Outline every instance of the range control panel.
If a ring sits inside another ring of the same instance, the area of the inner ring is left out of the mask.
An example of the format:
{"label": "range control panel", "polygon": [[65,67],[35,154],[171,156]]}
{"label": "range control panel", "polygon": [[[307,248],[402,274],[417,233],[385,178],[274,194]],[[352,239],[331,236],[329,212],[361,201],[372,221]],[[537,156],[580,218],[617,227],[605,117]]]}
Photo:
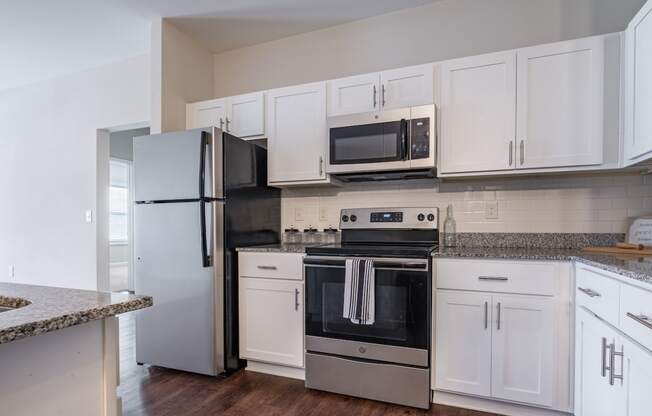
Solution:
{"label": "range control panel", "polygon": [[340,229],[438,229],[438,207],[424,207],[422,208],[365,208],[345,209],[341,210],[340,223]]}

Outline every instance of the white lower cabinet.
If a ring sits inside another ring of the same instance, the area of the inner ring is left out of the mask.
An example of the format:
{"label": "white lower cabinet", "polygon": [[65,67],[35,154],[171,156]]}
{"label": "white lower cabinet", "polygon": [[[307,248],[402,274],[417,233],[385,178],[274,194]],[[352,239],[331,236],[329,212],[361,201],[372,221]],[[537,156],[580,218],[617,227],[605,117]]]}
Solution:
{"label": "white lower cabinet", "polygon": [[290,281],[260,278],[240,278],[239,299],[240,358],[296,367],[304,367],[303,337],[303,283],[299,281]]}
{"label": "white lower cabinet", "polygon": [[650,383],[652,383],[652,353],[633,342],[624,339],[622,351],[624,355],[623,374],[627,389],[627,397],[626,401],[627,411],[626,416],[646,416],[651,414],[652,410],[652,394],[650,394]]}

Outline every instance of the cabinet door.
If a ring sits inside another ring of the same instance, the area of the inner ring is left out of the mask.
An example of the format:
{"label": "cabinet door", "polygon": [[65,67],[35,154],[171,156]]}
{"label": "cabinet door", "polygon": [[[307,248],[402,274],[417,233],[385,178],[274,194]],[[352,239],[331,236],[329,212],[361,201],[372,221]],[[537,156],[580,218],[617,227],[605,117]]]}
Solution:
{"label": "cabinet door", "polygon": [[552,407],[555,369],[554,350],[555,343],[554,318],[554,299],[545,297],[507,295],[493,297],[493,306],[495,319],[493,331],[492,362],[492,397],[526,403]]}
{"label": "cabinet door", "polygon": [[383,109],[389,109],[430,104],[434,103],[434,66],[430,64],[416,66],[385,71],[381,72],[380,77],[381,84],[380,99]]}
{"label": "cabinet door", "polygon": [[281,182],[291,182],[318,181],[326,178],[324,167],[325,148],[327,140],[326,111],[326,83],[314,83],[269,91],[267,95],[267,112],[268,158],[269,168],[268,175],[270,183]]}
{"label": "cabinet door", "polygon": [[449,61],[441,64],[441,136],[440,140],[441,152],[440,168],[442,173],[457,173],[505,170],[515,167],[515,152],[516,56],[514,52],[505,52]]}
{"label": "cabinet door", "polygon": [[380,91],[379,84],[380,78],[378,72],[328,81],[328,116],[336,116],[341,115],[377,111],[380,107],[379,95]]}
{"label": "cabinet door", "polygon": [[243,137],[260,136],[264,135],[264,93],[259,92],[248,94],[228,98],[226,123],[225,125],[227,132],[237,137]]}
{"label": "cabinet door", "polygon": [[648,1],[636,15],[630,23],[625,33],[626,44],[625,69],[625,166],[649,159],[652,155],[652,106],[652,1]]}
{"label": "cabinet door", "polygon": [[216,100],[211,100],[187,104],[186,109],[186,125],[187,129],[204,128],[214,126],[224,129],[226,120],[226,99],[214,99]]}
{"label": "cabinet door", "polygon": [[[622,349],[625,356],[622,368],[618,356],[615,362],[615,367],[618,374],[624,374],[624,382],[627,392],[627,411],[626,416],[648,416],[652,410],[652,396],[650,393],[650,383],[652,379],[652,353],[635,343],[625,340]],[[620,387],[620,381],[616,380],[616,388]]]}
{"label": "cabinet door", "polygon": [[517,75],[517,145],[518,149],[517,168],[542,168],[601,164],[603,160],[603,94],[604,72],[604,37],[595,37],[526,48],[518,50]]}
{"label": "cabinet door", "polygon": [[611,386],[609,382],[609,372],[606,368],[609,364],[609,349],[604,347],[617,342],[618,334],[594,315],[582,308],[576,308],[575,348],[576,352],[575,361],[575,416],[612,416],[625,414],[625,403],[624,388],[618,384]]}
{"label": "cabinet door", "polygon": [[240,278],[239,283],[239,324],[240,358],[298,367],[303,367],[303,284],[299,282],[273,280],[258,278]]}
{"label": "cabinet door", "polygon": [[435,356],[435,388],[445,390],[489,397],[491,390],[491,296],[487,295],[467,292],[458,292],[439,290],[436,296],[436,315]]}

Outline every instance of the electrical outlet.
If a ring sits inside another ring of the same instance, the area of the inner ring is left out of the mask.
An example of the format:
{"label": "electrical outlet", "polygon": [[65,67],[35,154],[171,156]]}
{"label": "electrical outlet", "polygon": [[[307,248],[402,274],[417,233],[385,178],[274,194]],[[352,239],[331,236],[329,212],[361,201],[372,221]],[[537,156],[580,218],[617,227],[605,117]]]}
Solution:
{"label": "electrical outlet", "polygon": [[325,207],[320,207],[319,210],[319,220],[323,222],[324,222],[328,221],[329,217],[328,213],[328,209]]}
{"label": "electrical outlet", "polygon": [[488,219],[497,219],[499,218],[498,211],[498,201],[485,201],[485,218]]}
{"label": "electrical outlet", "polygon": [[14,265],[9,265],[8,270],[8,275],[10,279],[13,279],[15,275],[15,272]]}
{"label": "electrical outlet", "polygon": [[294,217],[295,221],[300,222],[305,221],[304,210],[302,207],[295,207],[294,212]]}
{"label": "electrical outlet", "polygon": [[86,210],[85,213],[85,221],[88,223],[92,223],[93,221],[93,211],[91,210]]}

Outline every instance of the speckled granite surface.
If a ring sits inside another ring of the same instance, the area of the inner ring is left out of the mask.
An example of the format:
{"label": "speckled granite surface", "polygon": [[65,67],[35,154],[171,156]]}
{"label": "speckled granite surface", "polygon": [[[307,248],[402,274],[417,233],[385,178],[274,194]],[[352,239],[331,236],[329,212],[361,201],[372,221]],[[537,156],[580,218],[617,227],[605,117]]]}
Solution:
{"label": "speckled granite surface", "polygon": [[625,241],[625,234],[615,233],[457,233],[457,245],[465,247],[522,248],[570,249],[578,249],[589,246],[613,246],[617,242]]}
{"label": "speckled granite surface", "polygon": [[2,344],[96,320],[152,306],[153,302],[152,297],[48,287],[4,283],[0,283],[0,307],[19,308],[11,311],[0,312],[0,344]]}
{"label": "speckled granite surface", "polygon": [[322,244],[304,244],[300,243],[294,244],[286,244],[283,243],[279,244],[266,245],[246,247],[241,247],[237,248],[237,251],[242,252],[268,252],[291,253],[305,253],[306,247],[318,246]]}

